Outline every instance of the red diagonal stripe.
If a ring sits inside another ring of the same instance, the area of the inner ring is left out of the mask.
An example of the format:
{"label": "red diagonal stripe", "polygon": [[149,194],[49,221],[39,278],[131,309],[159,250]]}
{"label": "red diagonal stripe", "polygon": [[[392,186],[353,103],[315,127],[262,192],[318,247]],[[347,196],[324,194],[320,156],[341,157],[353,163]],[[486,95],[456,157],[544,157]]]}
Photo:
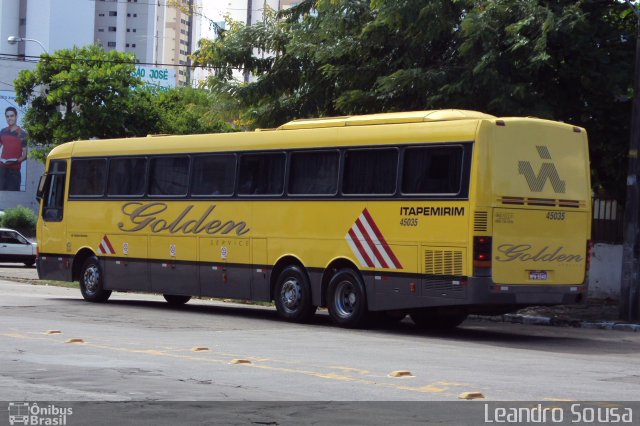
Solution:
{"label": "red diagonal stripe", "polygon": [[363,213],[373,231],[385,250],[387,254],[391,259],[395,267],[401,269],[402,267],[399,261],[389,246],[376,224],[372,217],[369,213],[366,207],[363,211]]}
{"label": "red diagonal stripe", "polygon": [[107,236],[105,235],[103,240],[106,244],[109,250],[110,254],[115,254],[115,251],[109,240]]}
{"label": "red diagonal stripe", "polygon": [[358,228],[365,239],[368,245],[371,249],[381,265],[385,268],[389,268],[389,267],[385,260],[383,256],[379,251],[375,243],[371,238],[366,229],[360,220],[361,219],[357,219],[355,224]]}
{"label": "red diagonal stripe", "polygon": [[375,266],[366,252],[362,246],[360,242],[352,228],[349,230],[349,234],[352,240],[358,249],[359,252],[362,256],[366,262],[368,267],[373,267]]}

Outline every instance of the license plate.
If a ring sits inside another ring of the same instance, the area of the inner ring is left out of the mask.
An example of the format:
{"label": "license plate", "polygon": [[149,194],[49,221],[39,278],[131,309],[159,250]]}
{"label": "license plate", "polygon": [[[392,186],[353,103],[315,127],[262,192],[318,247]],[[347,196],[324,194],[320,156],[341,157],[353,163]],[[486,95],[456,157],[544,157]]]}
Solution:
{"label": "license plate", "polygon": [[548,275],[547,271],[529,271],[529,280],[541,281],[546,280],[548,279]]}

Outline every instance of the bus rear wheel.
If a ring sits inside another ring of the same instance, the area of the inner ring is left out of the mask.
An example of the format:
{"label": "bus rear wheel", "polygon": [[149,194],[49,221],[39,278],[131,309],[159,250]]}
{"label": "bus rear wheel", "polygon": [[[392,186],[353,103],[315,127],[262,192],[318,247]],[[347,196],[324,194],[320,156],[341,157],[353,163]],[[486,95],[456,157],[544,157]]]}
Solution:
{"label": "bus rear wheel", "polygon": [[363,326],[368,314],[366,295],[364,284],[359,274],[355,271],[349,268],[345,268],[337,271],[329,283],[327,295],[328,310],[331,318],[335,323],[343,327],[352,328]]}
{"label": "bus rear wheel", "polygon": [[81,292],[84,299],[90,302],[101,303],[106,302],[109,298],[112,291],[103,289],[103,277],[98,258],[92,255],[91,257],[87,258],[82,267],[79,280]]}
{"label": "bus rear wheel", "polygon": [[312,304],[310,283],[306,273],[298,266],[292,265],[285,268],[278,276],[275,291],[275,304],[279,316],[289,321],[304,322],[308,321],[316,311],[317,307]]}
{"label": "bus rear wheel", "polygon": [[178,306],[186,304],[191,298],[191,296],[175,295],[173,295],[163,294],[164,299],[169,303],[167,304],[174,306]]}
{"label": "bus rear wheel", "polygon": [[467,317],[468,313],[461,310],[445,309],[423,308],[421,309],[416,309],[410,313],[410,317],[418,328],[426,330],[446,330],[455,328],[461,324]]}

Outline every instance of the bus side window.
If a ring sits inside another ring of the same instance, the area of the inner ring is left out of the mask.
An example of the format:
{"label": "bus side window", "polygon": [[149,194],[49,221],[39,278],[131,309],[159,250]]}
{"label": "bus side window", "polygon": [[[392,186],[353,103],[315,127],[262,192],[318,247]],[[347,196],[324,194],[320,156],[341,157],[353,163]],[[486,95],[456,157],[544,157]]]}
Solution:
{"label": "bus side window", "polygon": [[461,185],[463,150],[462,146],[455,146],[441,147],[427,147],[407,148],[405,152],[402,182],[402,193],[407,194],[458,194],[461,190]]}
{"label": "bus side window", "polygon": [[71,174],[69,196],[103,196],[106,179],[106,159],[78,159],[71,162]]}
{"label": "bus side window", "polygon": [[223,154],[221,155],[211,155],[194,157],[193,166],[191,188],[191,194],[197,196],[232,195],[234,190],[235,171],[236,165],[235,155],[229,154]]}
{"label": "bus side window", "polygon": [[337,191],[339,164],[339,151],[314,151],[308,152],[292,153],[289,176],[289,182],[288,193],[294,195],[335,195]]}
{"label": "bus side window", "polygon": [[131,158],[114,158],[110,159],[107,193],[110,196],[140,196],[144,194],[146,185],[146,168],[147,162],[146,158],[140,157],[135,157]]}
{"label": "bus side window", "polygon": [[151,159],[149,176],[150,182],[149,191],[149,195],[184,196],[187,194],[189,175],[189,157],[183,156],[179,156],[173,157],[165,156]]}
{"label": "bus side window", "polygon": [[398,150],[394,148],[373,149],[353,149],[345,151],[345,166],[342,190],[343,194],[358,195],[393,195],[396,191],[396,187],[398,160]]}
{"label": "bus side window", "polygon": [[284,187],[285,153],[264,153],[262,154],[245,154],[240,157],[239,172],[238,193],[242,195],[282,195]]}

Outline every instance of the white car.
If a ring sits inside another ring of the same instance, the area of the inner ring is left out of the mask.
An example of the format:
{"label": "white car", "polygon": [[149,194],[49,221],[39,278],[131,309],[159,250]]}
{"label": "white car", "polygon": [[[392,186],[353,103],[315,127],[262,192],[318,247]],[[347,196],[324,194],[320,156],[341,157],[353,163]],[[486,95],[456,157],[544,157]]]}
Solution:
{"label": "white car", "polygon": [[30,241],[17,231],[9,229],[0,228],[0,262],[18,262],[23,263],[29,267],[34,265],[37,253],[37,244]]}

